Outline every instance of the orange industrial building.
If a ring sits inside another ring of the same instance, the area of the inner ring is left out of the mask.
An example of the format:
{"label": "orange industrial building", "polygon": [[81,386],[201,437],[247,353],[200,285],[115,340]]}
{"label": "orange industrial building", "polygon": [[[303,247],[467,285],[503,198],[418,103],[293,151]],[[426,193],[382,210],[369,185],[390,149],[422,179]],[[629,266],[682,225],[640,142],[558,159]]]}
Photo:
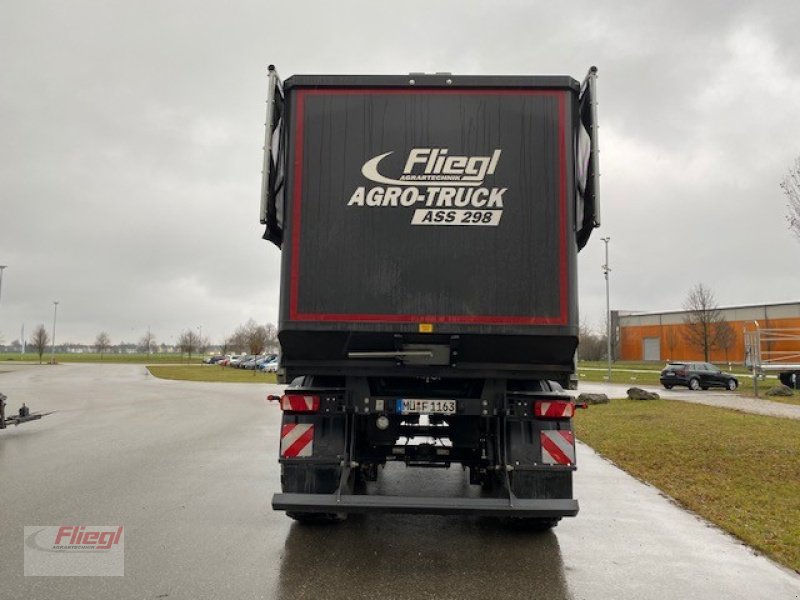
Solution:
{"label": "orange industrial building", "polygon": [[[685,321],[688,311],[674,311],[654,313],[641,313],[622,311],[612,311],[613,353],[616,359],[635,361],[704,360],[702,349],[687,343]],[[722,318],[730,324],[733,334],[729,347],[712,349],[711,362],[726,363],[743,363],[745,356],[744,332],[760,328],[799,329],[800,325],[800,302],[764,305],[753,305],[719,308]]]}

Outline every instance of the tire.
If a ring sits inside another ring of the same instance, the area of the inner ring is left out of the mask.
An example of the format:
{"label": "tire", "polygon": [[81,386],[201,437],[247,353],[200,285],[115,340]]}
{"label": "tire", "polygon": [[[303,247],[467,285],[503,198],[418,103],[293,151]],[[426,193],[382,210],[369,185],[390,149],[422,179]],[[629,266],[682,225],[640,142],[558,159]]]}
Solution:
{"label": "tire", "polygon": [[698,379],[696,378],[691,378],[688,383],[688,388],[693,391],[696,391],[700,390],[700,384]]}
{"label": "tire", "polygon": [[[284,465],[282,470],[281,481],[281,488],[284,493],[312,493],[327,494],[332,493],[337,489],[339,475],[341,471],[339,468],[323,468],[306,465],[300,467]],[[319,525],[337,523],[345,520],[348,516],[343,513],[319,513],[286,511],[286,515],[299,522],[311,525]]]}
{"label": "tire", "polygon": [[737,389],[738,385],[737,381],[734,379],[729,379],[726,386],[729,391],[733,391]]}
{"label": "tire", "polygon": [[668,390],[671,390],[673,387],[673,385],[663,384],[663,387]]}

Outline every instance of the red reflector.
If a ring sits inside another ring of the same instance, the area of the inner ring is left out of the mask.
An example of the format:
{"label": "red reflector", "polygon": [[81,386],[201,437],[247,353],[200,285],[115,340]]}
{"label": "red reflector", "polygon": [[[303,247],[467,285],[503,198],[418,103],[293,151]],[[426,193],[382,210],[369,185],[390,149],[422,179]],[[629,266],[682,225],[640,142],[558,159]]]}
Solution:
{"label": "red reflector", "polygon": [[313,395],[291,394],[287,394],[281,397],[281,407],[283,411],[298,412],[307,412],[305,413],[316,412],[319,410],[320,400],[319,396]]}
{"label": "red reflector", "polygon": [[541,418],[552,418],[556,419],[565,418],[572,418],[574,415],[575,405],[570,401],[557,401],[538,401],[534,402],[534,416]]}

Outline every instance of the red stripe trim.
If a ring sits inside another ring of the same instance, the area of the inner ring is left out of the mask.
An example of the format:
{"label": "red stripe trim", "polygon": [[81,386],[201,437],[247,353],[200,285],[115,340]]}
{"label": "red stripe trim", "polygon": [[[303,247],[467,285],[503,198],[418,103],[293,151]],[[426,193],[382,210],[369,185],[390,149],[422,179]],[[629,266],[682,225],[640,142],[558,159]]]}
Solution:
{"label": "red stripe trim", "polygon": [[283,456],[289,458],[298,456],[303,449],[310,443],[313,441],[314,433],[314,428],[312,424],[292,445],[290,445],[284,452]]}
{"label": "red stripe trim", "polygon": [[296,427],[296,424],[284,424],[282,427],[281,434],[281,438],[283,438],[290,434],[292,430]]}
{"label": "red stripe trim", "polygon": [[[303,321],[373,322],[494,324],[537,325],[564,325],[568,324],[567,301],[568,284],[567,275],[567,236],[566,145],[565,122],[566,115],[565,100],[567,91],[510,89],[479,90],[418,88],[412,89],[324,89],[298,89],[296,95],[295,145],[292,224],[291,265],[289,311],[290,320]],[[447,315],[372,314],[356,313],[301,313],[298,308],[300,260],[299,250],[303,160],[305,96],[338,95],[409,95],[414,94],[449,95],[526,95],[555,97],[558,104],[558,121],[559,151],[561,158],[559,169],[560,231],[559,236],[560,256],[559,261],[560,313],[557,317],[527,316]]]}
{"label": "red stripe trim", "polygon": [[567,160],[566,149],[565,118],[565,93],[560,93],[558,100],[559,126],[559,149],[561,157],[559,172],[560,190],[560,262],[559,266],[560,276],[560,290],[561,294],[560,305],[560,323],[567,324],[567,228],[567,221],[566,208],[567,204],[566,183],[566,164]]}
{"label": "red stripe trim", "polygon": [[299,250],[302,184],[303,158],[304,134],[304,101],[305,93],[301,92],[297,94],[296,113],[296,135],[297,141],[295,151],[295,165],[294,192],[292,217],[292,244],[290,294],[290,320],[301,320],[297,307],[299,291]]}
{"label": "red stripe trim", "polygon": [[396,89],[388,88],[373,88],[369,89],[349,88],[310,88],[306,89],[298,88],[298,95],[413,95],[417,94],[436,95],[530,95],[555,96],[565,92],[544,89],[540,90],[506,88],[490,89],[429,88],[428,88],[421,87],[417,88],[400,88]]}
{"label": "red stripe trim", "polygon": [[333,313],[298,313],[296,317],[293,314],[292,319],[301,320],[329,321],[368,322],[451,323],[498,324],[528,324],[533,325],[542,324],[553,325],[566,324],[566,320],[562,316],[554,317],[479,316],[475,315],[437,315],[381,314]]}

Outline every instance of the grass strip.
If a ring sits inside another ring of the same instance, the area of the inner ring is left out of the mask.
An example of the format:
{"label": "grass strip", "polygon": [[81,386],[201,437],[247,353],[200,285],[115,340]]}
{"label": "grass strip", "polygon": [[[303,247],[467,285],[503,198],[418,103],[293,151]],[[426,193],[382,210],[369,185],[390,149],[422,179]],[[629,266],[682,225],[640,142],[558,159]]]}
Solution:
{"label": "grass strip", "polygon": [[163,379],[204,382],[254,383],[277,383],[276,374],[212,365],[147,365],[148,369],[152,375]]}
{"label": "grass strip", "polygon": [[[633,387],[642,385],[661,386],[658,373],[645,373],[621,369],[612,369],[612,383],[623,384]],[[767,396],[765,392],[770,388],[781,385],[776,376],[769,375],[765,380],[759,381],[759,399],[789,404],[800,405],[800,390],[796,390],[793,396],[788,397],[776,396]],[[579,367],[578,372],[579,382],[596,382],[601,383],[606,381],[607,371],[584,370]],[[752,379],[747,375],[738,374],[739,386],[735,392],[740,395],[750,397],[755,397]],[[676,387],[675,390],[689,391],[684,387]],[[724,388],[710,388],[715,391],[725,391]],[[705,392],[691,392],[699,394]]]}
{"label": "grass strip", "polygon": [[800,573],[800,421],[746,414],[724,409],[665,400],[649,401],[613,400],[610,404],[592,406],[575,417],[576,436],[632,475],[657,487],[681,504],[727,531],[764,554]]}
{"label": "grass strip", "polygon": [[[194,354],[189,361],[187,356],[176,353],[153,354],[141,353],[124,354],[106,353],[102,355],[96,353],[55,353],[55,359],[57,363],[129,363],[139,364],[160,363],[178,363],[201,364],[204,355]],[[39,354],[27,353],[21,355],[17,353],[0,353],[0,366],[4,363],[11,364],[23,362],[39,363]],[[45,352],[42,357],[42,362],[47,363],[51,361],[52,356],[50,352]]]}

